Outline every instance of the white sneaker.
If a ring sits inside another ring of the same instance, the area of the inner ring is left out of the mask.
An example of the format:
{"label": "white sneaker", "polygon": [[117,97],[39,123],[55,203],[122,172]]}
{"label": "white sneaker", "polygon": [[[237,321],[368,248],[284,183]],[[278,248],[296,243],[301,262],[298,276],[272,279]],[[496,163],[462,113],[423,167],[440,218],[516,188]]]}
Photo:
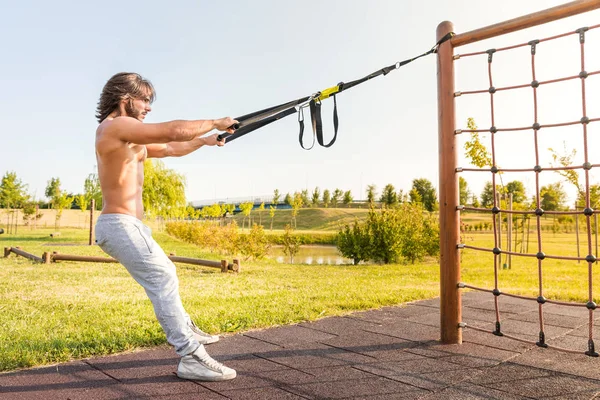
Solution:
{"label": "white sneaker", "polygon": [[211,335],[199,329],[194,322],[190,320],[188,324],[188,325],[192,331],[196,340],[201,344],[210,344],[219,341],[219,336],[215,335]]}
{"label": "white sneaker", "polygon": [[230,380],[236,377],[236,371],[221,364],[209,356],[202,345],[192,353],[182,357],[178,366],[177,375],[179,378],[191,380],[208,381],[219,381]]}

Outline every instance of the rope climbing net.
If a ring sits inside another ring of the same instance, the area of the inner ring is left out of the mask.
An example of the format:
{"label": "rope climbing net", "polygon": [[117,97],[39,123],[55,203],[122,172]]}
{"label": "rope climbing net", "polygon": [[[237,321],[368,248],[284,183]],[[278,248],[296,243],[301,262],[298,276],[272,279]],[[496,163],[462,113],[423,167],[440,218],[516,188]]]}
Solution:
{"label": "rope climbing net", "polygon": [[[438,54],[438,96],[440,147],[440,229],[442,234],[441,247],[441,336],[444,343],[460,343],[462,339],[461,328],[468,327],[475,330],[490,331],[475,325],[468,325],[462,321],[460,289],[466,288],[494,294],[495,328],[492,333],[542,347],[577,353],[582,351],[548,345],[544,321],[544,304],[551,304],[588,309],[588,332],[587,355],[597,357],[594,342],[594,312],[597,307],[593,295],[593,269],[599,254],[594,254],[592,220],[600,211],[593,209],[590,200],[590,170],[600,167],[591,161],[588,143],[589,126],[600,122],[599,110],[587,110],[586,80],[599,79],[600,71],[586,71],[586,32],[597,29],[600,25],[589,26],[554,36],[500,48],[454,55],[455,47],[526,28],[598,8],[598,4],[582,1],[571,3],[479,30],[456,36],[447,44],[441,45]],[[551,259],[587,262],[587,302],[567,302],[546,298],[544,294],[544,265]],[[586,256],[565,256],[548,252],[542,236],[542,216],[551,215],[571,215],[577,218],[583,215],[586,227]],[[542,208],[540,176],[548,172],[558,172],[568,170],[582,172],[584,178],[583,191],[585,207],[571,211],[549,211]],[[580,119],[563,122],[539,120],[538,88],[562,82],[580,80],[581,102]],[[579,46],[580,70],[574,75],[541,81],[537,79],[536,56],[539,50],[549,42],[568,36],[574,37],[573,44]],[[579,165],[544,167],[540,160],[540,135],[557,127],[571,127],[570,135],[578,131],[582,141],[583,163]],[[499,303],[500,296],[505,296],[535,301],[538,305],[539,334],[536,341],[503,333]],[[503,256],[529,257],[537,260],[537,298],[500,291],[498,278]],[[499,175],[505,172],[533,173],[535,178],[534,210],[515,210],[502,206],[496,183]],[[537,252],[523,253],[502,248],[501,236],[499,232],[502,213],[511,217],[515,214],[527,215],[535,219],[534,230],[537,237]],[[520,97],[531,96],[533,100],[533,120],[530,126],[497,126],[495,98],[499,92],[519,90],[530,90],[529,96],[523,92]],[[531,81],[517,85],[494,87],[494,61],[498,54],[528,46],[531,65]],[[502,168],[498,165],[497,135],[518,131],[528,132],[532,138],[535,155],[530,167]],[[491,208],[470,207],[458,204],[457,189],[458,174],[463,172],[486,173],[491,175],[492,201]],[[491,168],[462,168],[457,165],[457,136],[468,132],[489,134]],[[455,100],[462,96],[483,95],[489,96],[489,113],[492,127],[485,129],[456,129],[455,116]],[[493,253],[493,289],[482,288],[460,281],[460,251],[468,251]],[[472,211],[490,214],[492,220],[493,248],[485,248],[462,243],[459,232],[460,211]],[[489,86],[482,90],[454,91],[454,67],[463,59],[472,57],[487,58],[487,78]],[[447,22],[438,26],[438,36],[452,30],[452,24]]]}
{"label": "rope climbing net", "polygon": [[[496,326],[494,334],[520,340],[520,338],[502,333],[498,300],[500,295],[537,301],[539,317],[539,339],[535,343],[541,347],[548,347],[544,327],[544,304],[549,303],[578,307],[586,307],[589,311],[588,355],[597,356],[593,339],[594,311],[597,307],[593,297],[592,273],[596,258],[593,247],[592,226],[592,217],[600,211],[592,209],[590,202],[590,169],[600,167],[590,161],[588,145],[588,125],[600,121],[600,116],[589,118],[586,103],[586,80],[591,76],[600,74],[600,71],[587,72],[585,66],[585,44],[586,32],[600,27],[600,25],[584,27],[571,32],[507,47],[459,55],[454,56],[455,60],[469,57],[486,56],[489,85],[488,89],[460,92],[456,92],[455,97],[488,93],[490,101],[490,115],[492,126],[488,129],[458,129],[454,133],[471,132],[489,132],[491,153],[492,167],[488,169],[470,168],[458,168],[456,172],[473,171],[491,173],[493,207],[489,209],[463,206],[458,206],[463,210],[488,212],[496,216],[502,214],[526,214],[535,215],[535,229],[537,237],[537,254],[528,254],[502,249],[498,226],[501,222],[499,218],[492,218],[494,241],[494,247],[489,249],[459,243],[460,248],[494,253],[494,289],[486,289],[463,283],[458,284],[460,288],[468,288],[493,293],[495,302]],[[588,302],[584,304],[551,300],[544,296],[544,259],[584,261],[588,264]],[[585,178],[585,206],[584,210],[564,211],[547,211],[541,208],[540,175],[546,171],[558,171],[567,169],[582,170]],[[544,252],[542,233],[542,218],[545,214],[564,215],[585,215],[587,252],[586,257],[554,255]],[[540,165],[540,154],[539,135],[547,128],[580,125],[583,144],[584,164],[576,166],[555,167],[545,168]],[[576,79],[581,81],[581,118],[575,121],[548,123],[538,120],[538,90],[540,86]],[[577,36],[580,49],[580,72],[576,75],[539,82],[536,77],[536,60],[537,48],[542,44],[566,36]],[[538,278],[538,294],[537,298],[504,293],[499,290],[498,273],[503,255],[533,257],[537,259]],[[533,125],[524,127],[496,127],[494,97],[497,92],[524,88],[530,88],[533,99]],[[503,172],[533,172],[535,176],[535,210],[517,211],[502,208],[498,197],[497,175]],[[531,168],[501,168],[497,166],[495,139],[498,134],[512,131],[532,131],[535,154],[535,165]],[[495,54],[529,45],[531,62],[531,82],[508,87],[494,87],[493,78],[493,63]],[[553,346],[564,351],[575,351]]]}

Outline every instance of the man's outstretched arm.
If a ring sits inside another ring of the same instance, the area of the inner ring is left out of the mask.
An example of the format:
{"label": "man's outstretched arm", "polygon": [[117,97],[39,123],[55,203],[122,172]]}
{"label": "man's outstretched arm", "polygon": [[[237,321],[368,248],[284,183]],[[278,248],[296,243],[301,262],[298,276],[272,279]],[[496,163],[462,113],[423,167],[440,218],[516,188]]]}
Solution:
{"label": "man's outstretched arm", "polygon": [[128,117],[117,117],[105,128],[108,135],[114,136],[123,141],[141,145],[154,144],[164,144],[172,142],[189,142],[215,129],[228,132],[233,133],[232,129],[227,128],[237,122],[229,117],[213,120],[196,120],[192,121],[184,120],[179,120],[161,123],[143,123],[134,118]]}
{"label": "man's outstretched arm", "polygon": [[198,149],[203,146],[215,146],[213,145],[223,146],[226,140],[218,141],[217,137],[217,133],[204,137],[198,137],[186,142],[173,142],[161,144],[146,144],[147,154],[149,158],[180,157],[188,154]]}

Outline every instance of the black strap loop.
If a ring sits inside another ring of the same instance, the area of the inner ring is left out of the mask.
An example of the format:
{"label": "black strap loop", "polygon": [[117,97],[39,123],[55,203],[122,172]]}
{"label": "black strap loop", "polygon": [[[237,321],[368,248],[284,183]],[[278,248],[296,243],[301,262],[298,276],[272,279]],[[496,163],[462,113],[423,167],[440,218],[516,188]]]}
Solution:
{"label": "black strap loop", "polygon": [[333,95],[334,103],[334,112],[333,116],[334,128],[334,135],[331,141],[327,144],[324,143],[323,128],[322,124],[321,109],[321,102],[319,101],[311,100],[309,104],[310,108],[311,115],[311,119],[313,130],[313,134],[316,135],[316,138],[320,146],[327,148],[331,147],[335,142],[337,138],[338,128],[339,122],[337,110],[337,104],[336,97],[337,96]]}
{"label": "black strap loop", "polygon": [[314,147],[315,141],[315,135],[313,131],[313,138],[311,146],[307,148],[305,147],[303,142],[304,126],[304,116],[303,107],[300,107],[298,111],[298,119],[300,128],[299,135],[299,142],[301,146],[304,150],[310,150]]}

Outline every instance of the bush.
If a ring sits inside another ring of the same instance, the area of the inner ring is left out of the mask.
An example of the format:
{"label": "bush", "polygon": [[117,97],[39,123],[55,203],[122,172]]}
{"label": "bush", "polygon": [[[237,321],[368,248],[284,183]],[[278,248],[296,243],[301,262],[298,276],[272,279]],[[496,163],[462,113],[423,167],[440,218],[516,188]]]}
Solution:
{"label": "bush", "polygon": [[293,229],[289,223],[285,227],[285,232],[283,236],[283,250],[284,254],[290,256],[290,262],[293,263],[293,259],[296,253],[297,254],[299,250],[300,244],[299,240],[297,236],[292,234]]}
{"label": "bush", "polygon": [[336,240],[336,245],[344,257],[352,259],[355,266],[362,261],[365,261],[369,259],[369,253],[371,246],[371,237],[366,226],[355,220],[353,226],[347,225],[338,233]]}
{"label": "bush", "polygon": [[253,225],[249,234],[242,238],[238,238],[237,242],[239,251],[241,253],[245,260],[251,259],[263,259],[268,253],[270,246],[262,225],[253,224]]}
{"label": "bush", "polygon": [[439,254],[439,226],[436,219],[430,214],[426,214],[421,205],[404,203],[396,208],[385,208],[379,211],[371,208],[367,220],[361,224],[355,221],[353,226],[346,225],[338,234],[338,248],[345,257],[352,258],[355,262],[368,259],[384,263],[396,263],[402,258],[412,263],[423,258],[427,255],[433,256]]}

